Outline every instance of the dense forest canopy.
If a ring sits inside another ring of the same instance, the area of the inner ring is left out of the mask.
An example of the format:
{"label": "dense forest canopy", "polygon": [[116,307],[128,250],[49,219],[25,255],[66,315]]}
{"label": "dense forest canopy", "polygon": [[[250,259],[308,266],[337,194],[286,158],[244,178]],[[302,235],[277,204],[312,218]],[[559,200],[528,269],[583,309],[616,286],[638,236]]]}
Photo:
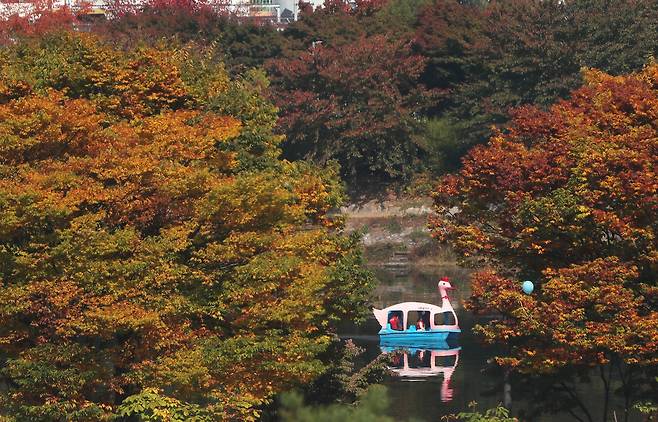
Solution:
{"label": "dense forest canopy", "polygon": [[[211,1],[153,0],[138,8],[122,9],[105,23],[72,22],[75,18],[62,12],[38,14],[29,25],[13,19],[3,26],[4,39],[15,39],[17,33],[33,32],[59,26],[86,28],[124,48],[162,43],[210,47],[213,62],[223,62],[231,75],[239,75],[252,68],[266,69],[272,82],[268,95],[280,108],[277,132],[288,136],[282,147],[285,158],[309,158],[321,164],[330,158],[340,163],[343,177],[353,184],[360,180],[403,181],[423,172],[436,176],[459,167],[461,157],[473,146],[486,142],[494,125],[502,126],[508,121],[510,109],[531,103],[545,108],[582,84],[581,68],[595,68],[616,75],[640,70],[656,53],[658,42],[658,6],[652,0],[597,0],[577,1],[499,0],[495,1],[415,0],[360,1],[350,5],[341,0],[328,1],[320,8],[301,7],[300,19],[281,30],[267,23],[239,20]],[[399,73],[384,70],[386,59],[401,65]],[[353,84],[357,93],[363,92],[359,87],[372,89],[367,95],[348,95]],[[304,72],[326,76],[312,84]],[[317,130],[300,131],[312,118]],[[324,69],[323,61],[336,57],[335,66]],[[374,131],[363,130],[365,120],[372,122]],[[354,75],[353,79],[342,79],[342,75]],[[334,112],[337,104],[344,114]]]}
{"label": "dense forest canopy", "polygon": [[[94,21],[70,10],[37,9],[31,17],[10,16],[0,22],[0,358],[0,414],[10,420],[181,420],[256,419],[277,393],[331,374],[323,364],[337,320],[361,318],[373,283],[362,267],[357,238],[343,235],[341,219],[332,212],[342,202],[344,187],[369,190],[375,182],[425,188],[434,192],[437,213],[431,225],[435,237],[448,242],[469,262],[485,269],[474,277],[469,310],[499,317],[477,329],[485,341],[509,346],[496,361],[508,370],[543,375],[614,366],[622,373],[624,395],[633,377],[642,377],[648,399],[655,398],[658,339],[656,130],[658,26],[658,3],[652,0],[494,1],[418,0],[329,0],[317,10],[302,4],[300,19],[283,28],[233,17],[207,1],[153,0],[140,7],[123,8],[118,0],[110,20]],[[327,408],[337,414],[382,414],[366,408]],[[536,282],[535,295],[522,295],[517,282],[526,278]],[[289,416],[306,411],[299,398],[289,395]]]}

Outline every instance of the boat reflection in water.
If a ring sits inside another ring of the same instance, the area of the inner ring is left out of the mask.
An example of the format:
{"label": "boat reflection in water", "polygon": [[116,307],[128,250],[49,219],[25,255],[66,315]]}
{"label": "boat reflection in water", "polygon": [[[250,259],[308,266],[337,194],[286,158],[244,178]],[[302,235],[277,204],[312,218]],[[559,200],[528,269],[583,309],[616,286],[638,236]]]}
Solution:
{"label": "boat reflection in water", "polygon": [[391,363],[389,368],[395,375],[412,380],[442,375],[443,378],[441,388],[440,397],[442,402],[450,402],[453,397],[453,390],[450,384],[451,379],[459,361],[459,352],[462,347],[456,347],[450,348],[447,343],[444,343],[445,347],[437,348],[437,345],[433,345],[434,348],[401,347],[397,345],[388,346],[383,344],[380,345],[382,352],[391,355]]}

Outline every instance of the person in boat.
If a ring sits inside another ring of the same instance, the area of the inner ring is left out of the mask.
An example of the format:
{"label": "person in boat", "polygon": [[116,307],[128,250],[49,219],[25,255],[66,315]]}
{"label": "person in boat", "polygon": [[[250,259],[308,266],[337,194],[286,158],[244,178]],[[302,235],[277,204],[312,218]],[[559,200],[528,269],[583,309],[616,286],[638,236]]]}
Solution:
{"label": "person in boat", "polygon": [[416,323],[416,329],[419,330],[426,330],[427,328],[427,324],[426,319],[428,320],[430,318],[426,318],[426,314],[429,312],[421,311],[423,312],[419,312],[418,319]]}
{"label": "person in boat", "polygon": [[402,326],[399,315],[397,313],[393,313],[389,320],[389,323],[392,330],[402,330]]}

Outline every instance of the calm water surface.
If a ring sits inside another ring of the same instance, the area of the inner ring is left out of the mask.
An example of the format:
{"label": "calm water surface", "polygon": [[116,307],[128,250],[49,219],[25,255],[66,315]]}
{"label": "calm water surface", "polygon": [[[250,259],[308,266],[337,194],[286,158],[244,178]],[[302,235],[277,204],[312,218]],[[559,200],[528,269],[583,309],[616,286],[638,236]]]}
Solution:
{"label": "calm water surface", "polygon": [[[448,276],[455,287],[451,300],[460,320],[462,331],[459,341],[446,351],[416,350],[401,352],[386,351],[394,355],[394,365],[402,375],[393,376],[386,381],[391,401],[391,415],[402,420],[413,418],[422,421],[440,421],[442,416],[467,410],[469,402],[476,401],[479,409],[492,408],[504,403],[523,421],[603,421],[603,384],[597,373],[589,375],[586,380],[536,378],[532,380],[506,376],[503,372],[486,363],[493,356],[494,350],[482,346],[472,335],[471,330],[476,320],[462,308],[461,301],[469,295],[467,270],[456,266],[445,266],[411,272],[403,277],[385,269],[373,268],[380,282],[372,303],[380,309],[399,302],[414,301],[440,304],[436,283],[441,276]],[[363,326],[347,326],[342,328],[341,337],[352,338],[354,342],[365,349],[364,364],[374,359],[382,353],[377,334],[380,326],[372,316]],[[624,421],[623,405],[624,401],[622,395],[613,395],[608,412],[608,421]],[[644,420],[638,412],[632,411],[627,416],[627,421],[638,422]],[[613,390],[622,385],[613,379]],[[431,359],[436,365],[429,369]]]}

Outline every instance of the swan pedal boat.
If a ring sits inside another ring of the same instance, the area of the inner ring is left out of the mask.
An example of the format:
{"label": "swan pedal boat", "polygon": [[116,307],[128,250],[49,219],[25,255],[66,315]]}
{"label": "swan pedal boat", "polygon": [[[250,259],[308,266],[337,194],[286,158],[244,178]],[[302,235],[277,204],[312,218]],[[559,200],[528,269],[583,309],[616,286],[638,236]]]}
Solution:
{"label": "swan pedal boat", "polygon": [[[444,278],[438,284],[442,300],[441,306],[419,302],[403,302],[381,309],[372,309],[375,317],[382,327],[379,332],[381,345],[402,345],[424,346],[431,347],[435,345],[444,345],[449,336],[455,336],[461,333],[456,314],[450,302],[447,291],[453,289],[448,280]],[[417,329],[414,321],[410,321],[410,312],[416,312],[417,316],[421,312],[429,313],[429,322],[426,329]],[[435,324],[435,317],[438,313],[444,317],[448,314],[452,317],[452,324]],[[393,329],[389,321],[393,315],[401,316],[400,321],[403,329],[399,330]]]}

